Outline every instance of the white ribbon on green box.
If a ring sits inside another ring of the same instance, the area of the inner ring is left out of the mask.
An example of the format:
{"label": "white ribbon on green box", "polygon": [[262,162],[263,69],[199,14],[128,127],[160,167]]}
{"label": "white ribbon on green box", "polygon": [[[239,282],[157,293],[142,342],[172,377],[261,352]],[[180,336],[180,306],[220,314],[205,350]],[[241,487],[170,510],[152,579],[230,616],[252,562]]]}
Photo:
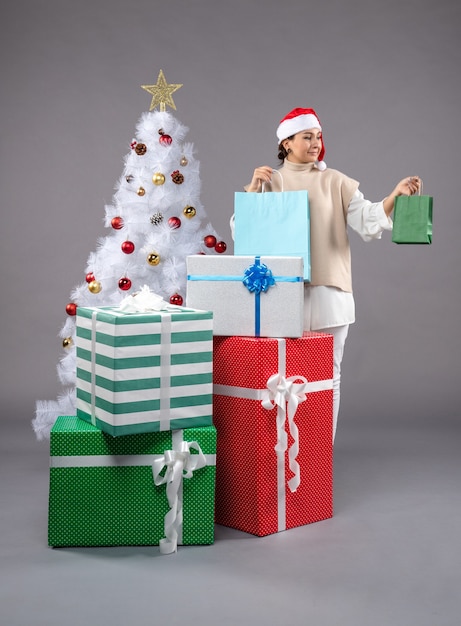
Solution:
{"label": "white ribbon on green box", "polygon": [[[332,379],[308,382],[304,376],[296,376],[286,377],[286,340],[282,338],[277,338],[278,346],[278,372],[269,377],[265,388],[260,389],[214,384],[213,389],[215,394],[260,401],[262,406],[269,411],[277,407],[276,423],[277,427],[277,441],[274,447],[277,459],[277,495],[278,531],[280,532],[286,529],[286,484],[292,493],[296,491],[301,481],[301,473],[299,464],[296,459],[299,451],[299,431],[295,421],[295,415],[300,402],[305,401],[308,393],[332,389],[333,385]],[[293,442],[288,451],[289,467],[294,475],[290,480],[286,482],[285,469],[285,457],[288,447],[288,437],[285,427],[287,420],[289,429]]]}
{"label": "white ribbon on green box", "polygon": [[[160,401],[159,414],[159,431],[170,430],[169,409],[169,400],[170,396],[169,392],[171,372],[170,364],[171,354],[171,313],[164,311],[161,318],[160,341],[159,347],[160,363],[160,378],[159,397]],[[96,347],[97,325],[97,311],[93,311],[91,319],[92,321],[91,344],[91,423],[96,427]],[[140,311],[128,311],[131,312],[142,312]]]}
{"label": "white ribbon on green box", "polygon": [[77,415],[113,436],[212,425],[212,312],[170,306],[167,310],[143,312],[127,312],[115,307],[79,307],[77,313]]}
{"label": "white ribbon on green box", "polygon": [[[198,443],[183,441],[178,435],[179,431],[173,431],[173,450],[166,450],[164,455],[154,461],[153,466],[154,483],[158,486],[166,483],[166,493],[170,509],[165,516],[165,538],[160,540],[160,553],[165,554],[176,553],[179,535],[182,529],[183,516],[182,497],[182,478],[193,478],[193,472],[207,465],[207,460]],[[191,454],[192,449],[196,450],[199,454]],[[166,468],[164,475],[160,474],[164,468]]]}
{"label": "white ribbon on green box", "polygon": [[[204,467],[216,465],[216,454],[204,454],[198,442],[183,441],[183,430],[171,431],[172,441],[172,450],[167,450],[162,454],[130,454],[124,455],[114,454],[76,455],[54,455],[50,457],[50,467],[63,469],[78,467],[82,468],[101,467],[132,467],[151,466],[153,471],[153,480],[156,486],[166,484],[166,494],[170,508],[164,519],[164,526],[165,538],[160,540],[159,547],[161,554],[170,554],[177,551],[178,544],[182,544],[183,518],[183,497],[182,482],[184,478],[193,478],[194,472]],[[160,475],[165,466],[166,472]],[[194,449],[198,454],[190,453]]]}

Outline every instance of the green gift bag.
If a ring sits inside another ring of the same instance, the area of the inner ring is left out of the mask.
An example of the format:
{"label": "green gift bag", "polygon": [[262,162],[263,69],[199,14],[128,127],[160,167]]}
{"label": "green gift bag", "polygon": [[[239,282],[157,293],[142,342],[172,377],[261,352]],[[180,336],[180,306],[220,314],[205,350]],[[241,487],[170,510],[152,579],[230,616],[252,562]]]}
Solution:
{"label": "green gift bag", "polygon": [[432,244],[432,215],[433,197],[425,195],[418,195],[416,196],[399,196],[395,197],[393,226],[392,237],[392,242],[399,244]]}

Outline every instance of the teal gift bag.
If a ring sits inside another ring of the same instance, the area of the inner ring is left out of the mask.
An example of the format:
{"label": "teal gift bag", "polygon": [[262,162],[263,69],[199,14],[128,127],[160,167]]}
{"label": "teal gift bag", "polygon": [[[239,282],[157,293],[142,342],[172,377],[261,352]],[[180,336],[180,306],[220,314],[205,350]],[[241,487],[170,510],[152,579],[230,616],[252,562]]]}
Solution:
{"label": "teal gift bag", "polygon": [[234,243],[234,255],[239,256],[257,256],[302,257],[304,262],[304,281],[309,282],[311,278],[310,247],[310,218],[308,192],[304,191],[288,191],[255,193],[235,192],[234,214],[235,218]]}
{"label": "teal gift bag", "polygon": [[392,238],[393,242],[399,244],[432,244],[432,219],[433,197],[425,195],[416,195],[414,196],[397,196],[395,199]]}

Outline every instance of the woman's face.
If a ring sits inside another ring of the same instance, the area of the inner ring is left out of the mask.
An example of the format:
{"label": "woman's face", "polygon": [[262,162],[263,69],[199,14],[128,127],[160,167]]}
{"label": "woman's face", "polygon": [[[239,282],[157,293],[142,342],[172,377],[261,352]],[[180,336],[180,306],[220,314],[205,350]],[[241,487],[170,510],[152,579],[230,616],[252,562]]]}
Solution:
{"label": "woman's face", "polygon": [[296,163],[312,163],[317,161],[322,147],[322,132],[316,128],[306,130],[296,133],[292,138],[284,141],[283,144],[288,153],[287,160]]}

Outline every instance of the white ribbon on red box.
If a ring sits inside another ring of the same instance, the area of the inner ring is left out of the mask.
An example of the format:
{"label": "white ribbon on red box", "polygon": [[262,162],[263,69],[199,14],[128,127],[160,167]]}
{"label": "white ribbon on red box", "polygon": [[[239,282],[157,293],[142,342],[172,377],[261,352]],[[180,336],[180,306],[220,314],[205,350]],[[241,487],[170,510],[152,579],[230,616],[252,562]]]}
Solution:
{"label": "white ribbon on red box", "polygon": [[[300,376],[294,376],[287,378],[280,374],[275,374],[270,377],[267,382],[268,395],[261,402],[262,406],[269,411],[277,406],[277,442],[275,448],[279,463],[284,461],[284,455],[288,448],[288,439],[285,427],[286,418],[288,418],[289,431],[294,441],[289,450],[289,465],[291,472],[295,475],[288,481],[288,485],[292,493],[296,491],[301,481],[299,464],[296,460],[299,450],[299,431],[294,419],[299,403],[306,400],[306,396],[307,378]],[[301,383],[296,383],[297,380],[301,380]]]}
{"label": "white ribbon on red box", "polygon": [[[263,407],[269,411],[277,406],[277,442],[274,447],[277,457],[278,531],[286,530],[286,483],[292,492],[296,491],[301,481],[300,466],[296,460],[299,450],[299,431],[294,419],[299,403],[306,400],[306,394],[326,390],[332,390],[334,381],[330,379],[309,382],[304,376],[296,376],[286,377],[286,340],[282,338],[274,338],[278,343],[278,373],[271,375],[263,389],[256,389],[226,385],[214,384],[213,389],[214,394],[260,401]],[[293,443],[288,451],[289,459],[289,467],[294,475],[287,483],[285,476],[285,456],[288,446],[288,438],[285,427],[288,416],[289,431],[293,439]]]}

